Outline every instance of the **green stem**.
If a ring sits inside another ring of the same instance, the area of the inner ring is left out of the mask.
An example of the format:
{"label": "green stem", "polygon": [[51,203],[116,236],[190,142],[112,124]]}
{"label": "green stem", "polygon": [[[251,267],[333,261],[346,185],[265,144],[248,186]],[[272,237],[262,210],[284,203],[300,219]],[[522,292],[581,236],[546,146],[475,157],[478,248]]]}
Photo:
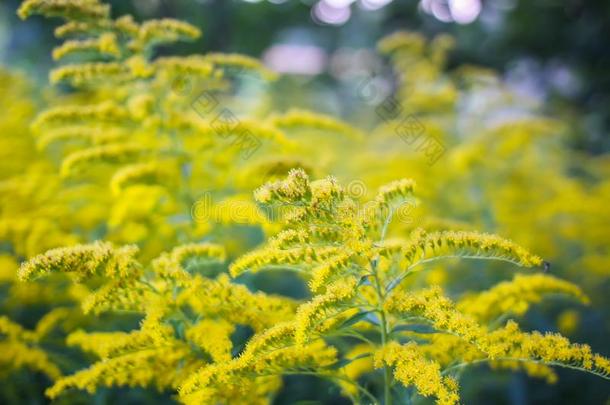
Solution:
{"label": "green stem", "polygon": [[[391,392],[391,386],[392,380],[391,369],[387,364],[384,368],[384,405],[391,405],[392,401]],[[386,320],[385,312],[381,310],[381,334],[382,346],[385,346],[388,339],[387,321]]]}
{"label": "green stem", "polygon": [[[387,319],[385,311],[383,308],[385,300],[385,295],[384,290],[381,285],[381,281],[378,274],[377,267],[378,259],[375,259],[372,263],[372,272],[374,276],[374,282],[379,305],[380,324],[379,326],[380,330],[382,347],[384,347],[388,341],[389,335],[389,331]],[[384,365],[384,405],[392,405],[391,389],[392,379],[391,369],[388,365]]]}

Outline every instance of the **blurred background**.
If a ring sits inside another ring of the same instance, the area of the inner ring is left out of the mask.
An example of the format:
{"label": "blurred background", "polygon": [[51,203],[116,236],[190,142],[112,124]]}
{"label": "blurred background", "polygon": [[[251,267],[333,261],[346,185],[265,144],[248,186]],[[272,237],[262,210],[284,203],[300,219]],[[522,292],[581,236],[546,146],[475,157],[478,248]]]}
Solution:
{"label": "blurred background", "polygon": [[[546,101],[547,108],[581,117],[578,136],[573,139],[574,147],[594,154],[608,151],[610,123],[610,2],[603,0],[541,0],[537,1],[509,0],[136,0],[130,1],[112,0],[114,15],[132,14],[138,19],[173,17],[183,19],[201,28],[205,34],[198,42],[171,47],[175,53],[237,52],[263,58],[268,66],[280,72],[293,74],[297,85],[309,83],[304,103],[345,114],[349,106],[341,102],[341,82],[349,78],[348,70],[377,70],[381,65],[373,49],[380,38],[399,29],[417,31],[429,37],[439,33],[451,33],[457,40],[456,49],[451,53],[449,65],[476,64],[491,67],[501,72],[509,84],[529,96]],[[55,42],[52,31],[57,22],[39,18],[21,22],[15,14],[20,0],[1,0],[0,5],[0,63],[27,69],[35,79],[45,81],[51,64],[50,52]]]}
{"label": "blurred background", "polygon": [[[270,68],[284,75],[268,89],[277,110],[301,107],[341,117],[363,129],[375,128],[375,109],[357,98],[359,78],[372,76],[385,78],[375,87],[389,95],[398,88],[390,62],[375,49],[380,38],[399,30],[416,31],[428,39],[444,32],[455,37],[455,46],[449,53],[445,71],[452,72],[465,65],[478,65],[497,71],[508,92],[535,105],[536,115],[561,118],[568,136],[550,142],[538,135],[528,142],[530,127],[518,122],[511,133],[510,124],[493,135],[514,141],[505,145],[492,138],[470,139],[460,125],[477,105],[447,103],[450,111],[431,111],[447,125],[442,131],[456,135],[448,156],[432,169],[388,155],[400,141],[381,145],[379,154],[389,162],[385,167],[361,159],[350,175],[363,177],[372,191],[377,180],[374,174],[398,167],[426,180],[431,214],[475,224],[477,228],[511,237],[551,260],[555,274],[577,283],[593,298],[593,307],[572,309],[570,304],[553,302],[531,310],[523,321],[524,329],[560,330],[576,342],[589,342],[595,351],[610,356],[609,248],[608,215],[605,207],[610,191],[610,165],[604,156],[610,149],[610,4],[607,0],[156,0],[112,0],[113,15],[133,14],[137,20],[165,17],[182,19],[203,29],[201,40],[159,49],[159,53],[183,54],[218,52],[237,52],[260,58]],[[490,373],[488,369],[471,370],[462,387],[465,403],[493,404],[609,404],[610,385],[607,381],[569,370],[558,370],[560,384],[551,386],[520,373]],[[48,85],[48,72],[54,64],[50,52],[58,43],[52,33],[58,22],[38,17],[20,21],[15,13],[20,0],[0,0],[0,64],[24,72],[40,89]],[[317,380],[288,378],[276,403],[341,403],[336,389]],[[456,292],[474,286],[481,290],[498,281],[497,276],[481,275],[481,267],[472,267],[468,277],[453,281]],[[135,389],[125,398],[126,390],[107,390],[95,399],[100,403],[127,403],[140,394]],[[491,97],[483,89],[475,101],[484,106]],[[39,392],[34,392],[28,403],[43,403]],[[82,396],[70,403],[89,403],[90,398]],[[380,185],[395,173],[384,174],[379,176]],[[153,398],[164,404],[170,400],[166,395]],[[458,164],[473,175],[457,172]],[[473,204],[457,205],[470,197]],[[477,157],[463,163],[470,152]],[[371,141],[372,159],[377,145]],[[444,115],[456,115],[450,121]]]}

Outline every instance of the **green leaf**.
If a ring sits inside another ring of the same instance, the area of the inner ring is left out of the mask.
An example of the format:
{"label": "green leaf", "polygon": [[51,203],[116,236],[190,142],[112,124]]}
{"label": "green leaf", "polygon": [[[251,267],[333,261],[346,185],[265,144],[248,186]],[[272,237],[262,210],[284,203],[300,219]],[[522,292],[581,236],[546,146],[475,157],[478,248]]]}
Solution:
{"label": "green leaf", "polygon": [[355,324],[360,321],[364,320],[368,320],[364,318],[366,318],[370,312],[371,311],[367,311],[363,312],[360,312],[354,315],[345,321],[339,326],[338,325],[337,329],[344,329],[349,327]]}
{"label": "green leaf", "polygon": [[393,328],[392,332],[408,331],[425,334],[438,333],[436,329],[429,325],[421,324],[402,324],[404,325],[399,325]]}
{"label": "green leaf", "polygon": [[339,369],[355,361],[364,358],[369,357],[372,355],[369,353],[364,353],[362,354],[357,356],[353,358],[345,358],[340,360],[327,368],[327,369],[334,370]]}

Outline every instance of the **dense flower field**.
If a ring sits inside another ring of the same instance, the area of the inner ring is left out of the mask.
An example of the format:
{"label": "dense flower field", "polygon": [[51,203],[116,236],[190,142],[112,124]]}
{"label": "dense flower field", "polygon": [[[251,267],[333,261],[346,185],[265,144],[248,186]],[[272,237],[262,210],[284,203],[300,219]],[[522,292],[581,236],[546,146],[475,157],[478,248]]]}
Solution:
{"label": "dense flower field", "polygon": [[454,40],[444,35],[428,40],[415,33],[399,32],[380,41],[379,51],[393,68],[397,85],[394,93],[380,98],[376,78],[362,78],[356,94],[376,119],[370,127],[312,111],[281,107],[268,90],[278,75],[253,58],[232,53],[157,57],[156,48],[198,38],[198,28],[182,21],[168,19],[137,22],[129,16],[113,16],[109,6],[97,0],[25,0],[17,13],[24,19],[37,15],[63,19],[54,34],[63,41],[52,53],[58,65],[49,75],[55,90],[38,89],[17,72],[0,71],[0,353],[1,403],[41,403],[50,398],[59,403],[104,403],[117,394],[127,403],[263,404],[286,400],[287,379],[294,378],[314,390],[310,377],[328,382],[327,403],[399,404],[427,400],[452,405],[473,398],[478,369],[506,376],[521,372],[552,385],[570,373],[592,374],[592,383],[610,389],[610,360],[603,356],[609,333],[608,298],[610,159],[603,155],[593,158],[570,149],[571,123],[542,113],[542,108],[511,92],[493,71],[467,65],[447,71],[446,60]]}

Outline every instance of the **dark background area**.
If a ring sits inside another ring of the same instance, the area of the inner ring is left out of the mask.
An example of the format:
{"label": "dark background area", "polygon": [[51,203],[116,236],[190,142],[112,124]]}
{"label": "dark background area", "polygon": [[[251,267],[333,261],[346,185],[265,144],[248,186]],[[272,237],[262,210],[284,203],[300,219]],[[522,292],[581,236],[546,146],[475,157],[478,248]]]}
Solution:
{"label": "dark background area", "polygon": [[[417,31],[429,36],[444,32],[455,35],[457,45],[450,60],[450,67],[468,63],[491,67],[503,73],[507,80],[522,84],[533,96],[545,99],[548,107],[559,113],[579,117],[574,147],[596,155],[609,150],[610,102],[610,2],[603,0],[453,0],[457,2],[480,4],[480,11],[472,22],[466,24],[448,20],[449,3],[444,0],[395,0],[376,10],[367,10],[362,5],[363,0],[358,0],[347,6],[351,13],[349,20],[340,25],[326,24],[313,16],[317,0],[138,0],[130,1],[112,0],[113,15],[132,14],[139,20],[162,17],[181,18],[203,29],[204,35],[198,42],[172,47],[172,53],[202,53],[211,51],[238,52],[260,57],[275,44],[297,44],[321,48],[329,58],[342,49],[373,49],[377,40],[383,36],[400,29]],[[20,0],[3,0],[0,4],[0,62],[26,69],[39,79],[44,80],[51,64],[50,51],[56,42],[51,33],[57,22],[36,18],[21,23],[15,14]],[[326,67],[313,79],[326,91],[337,84]],[[351,2],[334,0],[333,4]]]}

